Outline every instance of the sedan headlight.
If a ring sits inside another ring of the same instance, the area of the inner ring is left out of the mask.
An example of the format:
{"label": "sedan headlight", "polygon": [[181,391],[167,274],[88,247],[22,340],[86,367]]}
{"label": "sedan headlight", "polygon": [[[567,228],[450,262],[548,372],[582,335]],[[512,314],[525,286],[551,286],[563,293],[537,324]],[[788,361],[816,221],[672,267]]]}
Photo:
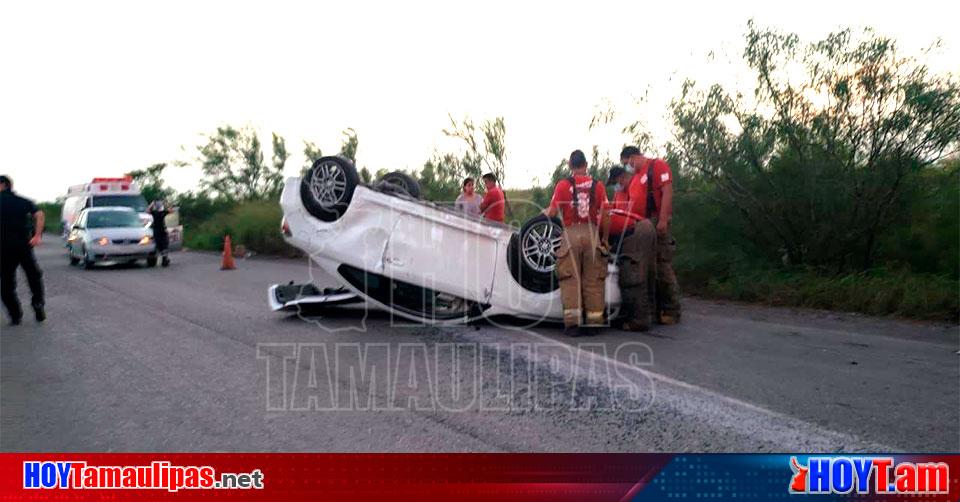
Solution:
{"label": "sedan headlight", "polygon": [[139,242],[140,245],[147,245],[151,243],[153,239],[149,236],[143,236]]}
{"label": "sedan headlight", "polygon": [[105,246],[109,244],[110,240],[106,237],[100,237],[96,242],[97,244],[101,246]]}

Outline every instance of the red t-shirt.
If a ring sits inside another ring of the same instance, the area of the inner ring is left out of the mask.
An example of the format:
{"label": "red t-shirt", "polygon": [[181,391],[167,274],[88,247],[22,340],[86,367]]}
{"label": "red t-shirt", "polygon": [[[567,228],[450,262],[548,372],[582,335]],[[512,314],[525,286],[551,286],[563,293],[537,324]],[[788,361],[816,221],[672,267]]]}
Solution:
{"label": "red t-shirt", "polygon": [[602,182],[596,181],[594,191],[593,203],[590,204],[589,188],[594,183],[592,177],[585,175],[577,175],[573,177],[577,187],[577,205],[575,210],[572,202],[574,189],[567,178],[558,182],[550,204],[550,208],[558,208],[562,215],[563,225],[568,226],[578,223],[590,222],[598,224],[600,211],[605,210],[608,203],[606,191]]}
{"label": "red t-shirt", "polygon": [[639,220],[643,218],[639,215],[630,212],[629,195],[624,190],[620,190],[614,193],[614,198],[609,207],[610,218],[609,235],[619,235],[635,224]]}
{"label": "red t-shirt", "polygon": [[481,204],[480,208],[485,218],[502,223],[505,219],[505,198],[502,191],[498,186],[486,191]]}
{"label": "red t-shirt", "polygon": [[[630,211],[647,218],[657,217],[661,203],[663,186],[672,183],[672,173],[668,164],[660,159],[648,159],[634,175],[628,188]],[[647,192],[648,174],[650,162],[653,162],[653,191],[657,212],[650,214],[646,214],[647,202]]]}

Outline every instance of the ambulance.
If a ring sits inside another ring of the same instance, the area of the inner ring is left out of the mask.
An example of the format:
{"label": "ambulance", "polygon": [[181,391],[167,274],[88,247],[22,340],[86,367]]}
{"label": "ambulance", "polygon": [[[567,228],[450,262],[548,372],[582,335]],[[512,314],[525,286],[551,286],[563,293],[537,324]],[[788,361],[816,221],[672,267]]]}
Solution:
{"label": "ambulance", "polygon": [[[130,208],[137,212],[141,222],[146,228],[152,225],[152,217],[147,211],[147,202],[141,193],[139,188],[130,176],[116,178],[104,177],[93,178],[90,182],[76,185],[69,187],[61,212],[61,218],[63,237],[66,238],[77,217],[83,209],[94,207],[125,207]],[[179,222],[179,215],[175,212],[171,212],[166,219],[170,251],[182,249],[182,226]]]}

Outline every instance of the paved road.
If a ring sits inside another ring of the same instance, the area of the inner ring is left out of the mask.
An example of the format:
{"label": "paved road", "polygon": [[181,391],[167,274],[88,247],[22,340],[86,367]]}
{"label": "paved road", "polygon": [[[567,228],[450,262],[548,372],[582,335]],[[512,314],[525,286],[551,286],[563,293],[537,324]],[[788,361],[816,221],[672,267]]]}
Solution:
{"label": "paved road", "polygon": [[237,271],[219,272],[217,255],[186,252],[176,254],[171,268],[115,267],[89,271],[69,266],[54,237],[38,251],[48,287],[48,323],[0,327],[0,450],[82,451],[717,451],[960,450],[960,335],[956,326],[924,324],[828,313],[725,304],[688,299],[683,324],[639,335],[611,330],[590,339],[566,339],[552,325],[526,329],[505,321],[472,327],[432,328],[398,325],[386,315],[361,310],[332,312],[310,317],[268,311],[265,290],[271,282],[305,279],[311,272],[304,260],[241,259]]}

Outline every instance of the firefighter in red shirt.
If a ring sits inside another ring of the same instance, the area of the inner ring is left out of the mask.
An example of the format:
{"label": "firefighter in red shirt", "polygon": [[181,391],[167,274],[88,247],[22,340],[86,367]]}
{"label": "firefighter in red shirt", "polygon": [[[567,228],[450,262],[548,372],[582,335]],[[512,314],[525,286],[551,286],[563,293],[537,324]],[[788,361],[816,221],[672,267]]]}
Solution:
{"label": "firefighter in red shirt", "polygon": [[504,222],[505,216],[505,197],[502,189],[498,186],[496,176],[492,173],[485,173],[482,177],[486,190],[486,192],[481,203],[480,210],[484,217],[490,220],[500,222]]}
{"label": "firefighter in red shirt", "polygon": [[628,331],[647,331],[650,325],[653,305],[655,301],[656,239],[656,232],[652,223],[634,211],[629,198],[628,188],[635,175],[627,162],[623,158],[624,167],[612,167],[607,184],[613,185],[615,192],[610,208],[610,235],[611,251],[616,254],[619,265],[619,284],[621,292],[621,307],[617,319],[612,320],[612,324]]}
{"label": "firefighter in red shirt", "polygon": [[632,234],[634,230],[634,224],[642,218],[638,215],[629,212],[629,197],[627,191],[633,172],[620,166],[615,166],[610,169],[606,186],[613,189],[613,199],[608,206],[608,212],[610,220],[609,227],[609,240],[611,252],[618,255],[622,243],[622,239]]}
{"label": "firefighter in red shirt", "polygon": [[655,226],[657,235],[656,248],[657,252],[656,267],[656,313],[658,322],[662,324],[674,324],[680,320],[681,307],[679,285],[672,266],[672,261],[676,251],[676,242],[670,232],[670,225],[672,216],[673,178],[670,166],[662,159],[648,158],[641,154],[637,147],[629,146],[623,149],[621,156],[635,171],[628,190],[632,210],[644,216]]}
{"label": "firefighter in red shirt", "polygon": [[601,238],[601,226],[603,235],[607,234],[607,217],[600,218],[606,213],[607,197],[603,183],[588,176],[586,157],[582,151],[576,150],[571,155],[568,163],[573,175],[557,183],[550,205],[544,211],[544,215],[553,218],[559,211],[562,215],[564,230],[557,260],[557,273],[560,284],[565,333],[574,336],[593,334],[598,326],[605,325],[604,312],[605,308],[604,287],[607,269],[607,244]]}

